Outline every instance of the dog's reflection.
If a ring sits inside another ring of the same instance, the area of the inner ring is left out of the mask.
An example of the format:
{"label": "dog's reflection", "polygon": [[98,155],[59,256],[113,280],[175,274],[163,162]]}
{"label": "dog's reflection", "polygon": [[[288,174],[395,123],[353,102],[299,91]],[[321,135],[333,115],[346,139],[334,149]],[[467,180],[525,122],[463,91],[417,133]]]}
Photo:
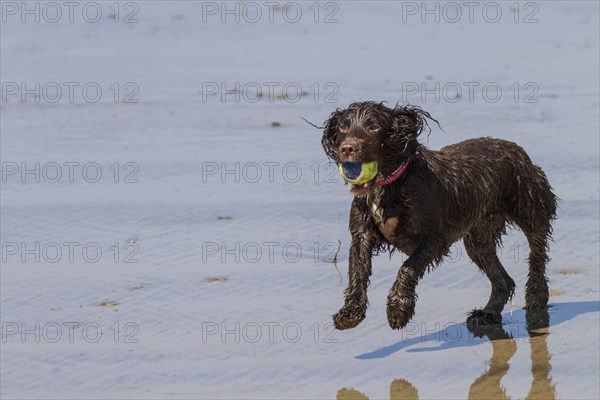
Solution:
{"label": "dog's reflection", "polygon": [[[516,341],[500,326],[484,329],[472,331],[474,335],[481,337],[486,336],[492,344],[493,352],[489,363],[490,369],[474,381],[469,390],[469,399],[510,399],[499,382],[509,370],[509,361],[516,351]],[[547,310],[541,311],[527,311],[526,315],[527,327],[529,338],[531,358],[532,385],[526,399],[546,399],[551,400],[555,399],[555,391],[549,374],[551,369],[550,362],[550,356],[547,345],[547,340],[549,321],[549,316]]]}
{"label": "dog's reflection", "polygon": [[[489,368],[471,384],[468,394],[468,400],[490,400],[511,399],[501,384],[501,380],[509,370],[509,362],[517,349],[517,342],[500,325],[483,328],[469,328],[476,337],[487,337],[492,345],[493,352],[489,362]],[[533,381],[526,399],[535,399],[554,400],[556,395],[553,383],[549,375],[551,368],[547,342],[549,320],[548,311],[544,310],[535,312],[528,311],[526,315],[527,325],[531,355],[531,369]],[[403,379],[395,379],[390,386],[390,400],[419,400],[418,391],[410,382]],[[356,390],[343,388],[338,391],[337,400],[368,400],[367,396]]]}
{"label": "dog's reflection", "polygon": [[[411,383],[403,379],[395,379],[390,386],[390,400],[419,400],[418,391]],[[356,390],[343,388],[338,391],[337,396],[337,400],[369,400],[369,398]]]}
{"label": "dog's reflection", "polygon": [[489,369],[474,381],[470,386],[468,399],[510,399],[505,390],[501,385],[501,379],[505,376],[509,369],[509,361],[517,350],[516,341],[505,332],[501,326],[488,329],[484,332],[472,332],[477,336],[481,337],[486,336],[491,342],[493,351],[492,356],[489,361]]}

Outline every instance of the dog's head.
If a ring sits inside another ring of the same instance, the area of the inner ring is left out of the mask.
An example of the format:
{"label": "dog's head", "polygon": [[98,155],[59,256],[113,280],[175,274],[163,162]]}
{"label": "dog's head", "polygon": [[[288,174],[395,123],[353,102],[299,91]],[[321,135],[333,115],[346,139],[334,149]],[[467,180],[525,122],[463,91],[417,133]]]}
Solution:
{"label": "dog's head", "polygon": [[[327,156],[337,163],[353,163],[362,164],[376,161],[379,167],[379,177],[388,176],[403,163],[410,160],[417,150],[418,145],[417,138],[427,125],[427,119],[432,119],[428,113],[415,106],[397,106],[393,108],[386,107],[383,103],[369,102],[352,103],[347,109],[339,109],[332,113],[325,123],[322,144]],[[352,184],[352,192],[356,195],[361,195],[373,190],[373,180],[363,184]]]}

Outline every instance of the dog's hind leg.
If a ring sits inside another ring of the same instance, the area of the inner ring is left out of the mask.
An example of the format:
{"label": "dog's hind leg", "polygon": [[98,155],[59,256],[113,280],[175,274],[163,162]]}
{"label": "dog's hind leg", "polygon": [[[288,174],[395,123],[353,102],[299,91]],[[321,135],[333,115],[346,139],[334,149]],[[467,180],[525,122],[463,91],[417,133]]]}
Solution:
{"label": "dog's hind leg", "polygon": [[526,226],[522,228],[528,240],[530,250],[530,254],[528,259],[529,265],[529,270],[525,296],[527,310],[544,310],[548,302],[549,295],[548,286],[548,280],[546,276],[546,265],[549,260],[547,254],[549,231],[549,224],[543,224],[533,229]]}
{"label": "dog's hind leg", "polygon": [[517,187],[518,193],[516,197],[518,203],[511,204],[514,222],[521,228],[527,238],[530,247],[528,280],[526,286],[526,310],[541,310],[545,308],[549,299],[548,286],[548,281],[546,277],[546,266],[549,260],[547,253],[548,245],[552,231],[551,223],[556,217],[557,200],[545,175],[539,167],[530,164],[528,174],[522,174]]}
{"label": "dog's hind leg", "polygon": [[470,314],[467,320],[467,326],[474,329],[475,327],[483,325],[494,325],[501,324],[501,313],[505,305],[514,293],[515,287],[515,283],[505,270],[497,255],[497,244],[503,231],[502,226],[494,230],[485,229],[487,230],[473,229],[464,239],[464,244],[468,255],[471,259],[487,277],[490,280],[492,288],[489,300],[486,306],[480,310],[473,310]]}

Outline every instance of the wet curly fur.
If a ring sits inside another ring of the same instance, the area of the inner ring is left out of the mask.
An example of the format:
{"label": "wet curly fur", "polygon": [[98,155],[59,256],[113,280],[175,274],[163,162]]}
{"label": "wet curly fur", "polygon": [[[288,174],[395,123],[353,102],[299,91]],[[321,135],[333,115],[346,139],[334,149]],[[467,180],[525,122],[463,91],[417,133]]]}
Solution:
{"label": "wet curly fur", "polygon": [[337,162],[364,162],[377,161],[379,165],[379,178],[388,176],[404,162],[409,162],[405,173],[388,185],[378,186],[371,182],[363,187],[353,187],[354,197],[351,208],[349,226],[352,239],[349,257],[349,283],[345,293],[344,306],[332,318],[338,330],[356,327],[365,317],[372,256],[384,251],[400,250],[409,256],[400,268],[388,296],[387,311],[389,324],[394,330],[404,327],[413,316],[417,296],[415,291],[417,283],[429,269],[440,264],[454,242],[463,239],[467,254],[491,282],[492,288],[488,303],[483,309],[473,310],[466,321],[471,327],[501,324],[501,311],[514,293],[515,284],[498,259],[496,251],[507,226],[517,226],[525,233],[530,247],[528,280],[526,286],[526,309],[531,310],[545,309],[548,301],[548,287],[546,273],[548,243],[552,230],[551,223],[556,217],[557,200],[543,171],[533,163],[521,147],[509,141],[489,138],[476,138],[447,146],[438,151],[430,150],[418,142],[418,137],[428,126],[428,120],[437,122],[425,110],[412,106],[387,107],[383,103],[361,102],[333,112],[325,123],[322,144],[327,156]]}

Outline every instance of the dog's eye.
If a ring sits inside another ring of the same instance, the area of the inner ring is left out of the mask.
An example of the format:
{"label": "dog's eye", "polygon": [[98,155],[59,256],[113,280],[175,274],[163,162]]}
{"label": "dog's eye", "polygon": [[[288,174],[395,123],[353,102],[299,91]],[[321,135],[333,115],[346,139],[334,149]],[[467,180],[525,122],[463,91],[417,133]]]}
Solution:
{"label": "dog's eye", "polygon": [[345,133],[348,131],[348,126],[344,124],[341,124],[339,127],[340,132]]}
{"label": "dog's eye", "polygon": [[368,127],[369,131],[374,132],[378,131],[380,128],[380,126],[376,124],[373,124]]}

